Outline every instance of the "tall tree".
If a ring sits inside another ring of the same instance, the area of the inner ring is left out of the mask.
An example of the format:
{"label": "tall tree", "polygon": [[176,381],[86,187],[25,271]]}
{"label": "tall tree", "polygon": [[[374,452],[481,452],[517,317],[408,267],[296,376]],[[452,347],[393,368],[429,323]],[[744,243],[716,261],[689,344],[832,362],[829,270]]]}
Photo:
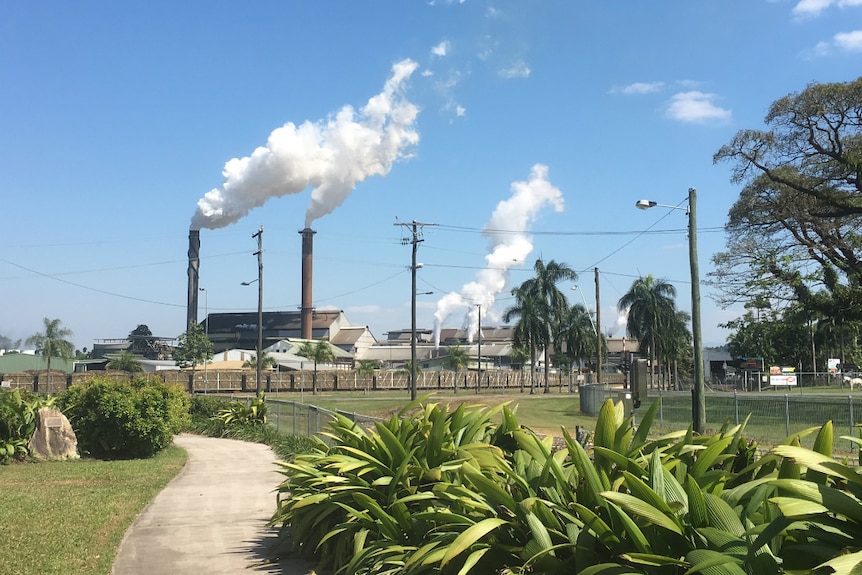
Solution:
{"label": "tall tree", "polygon": [[597,339],[592,320],[589,312],[582,304],[573,304],[560,318],[555,337],[557,344],[556,351],[568,358],[571,366],[576,362],[582,365],[595,355]]}
{"label": "tall tree", "polygon": [[808,309],[826,317],[837,316],[855,320],[862,319],[862,262],[859,251],[862,239],[858,231],[862,218],[862,77],[852,82],[808,85],[802,92],[787,95],[772,104],[765,118],[768,130],[742,130],[715,154],[714,161],[733,163],[732,182],[744,184],[739,199],[730,211],[728,223],[728,250],[716,257],[718,280],[714,283],[723,289],[724,304],[760,297],[783,301],[786,307],[797,301]]}
{"label": "tall tree", "polygon": [[213,354],[213,345],[205,333],[204,328],[199,324],[193,323],[186,332],[179,336],[178,340],[178,344],[173,354],[174,358],[181,367],[192,367],[193,378],[196,366],[211,358]]}
{"label": "tall tree", "polygon": [[534,265],[535,276],[525,281],[521,286],[540,303],[536,308],[544,327],[543,333],[540,342],[544,350],[544,392],[549,393],[549,378],[551,349],[555,344],[555,326],[560,325],[560,319],[567,314],[569,308],[566,296],[557,286],[560,281],[576,281],[578,277],[576,272],[565,264],[550,260],[546,265],[542,259],[537,259]]}
{"label": "tall tree", "polygon": [[530,393],[535,394],[535,367],[538,344],[545,338],[546,328],[542,321],[542,317],[539,310],[542,304],[538,297],[526,290],[523,285],[512,288],[511,292],[516,302],[504,311],[502,318],[504,322],[509,322],[513,319],[518,318],[513,334],[513,341],[514,347],[529,350],[530,368]]}
{"label": "tall tree", "polygon": [[317,371],[318,363],[326,363],[334,361],[334,354],[331,348],[328,340],[324,338],[315,342],[305,341],[296,354],[312,360],[314,366],[312,386],[313,395],[317,394]]}
{"label": "tall tree", "polygon": [[651,371],[651,377],[654,371],[659,350],[659,345],[663,337],[670,337],[671,330],[675,327],[676,313],[674,299],[676,292],[674,286],[662,279],[657,280],[650,274],[645,277],[641,277],[635,280],[627,293],[622,296],[618,302],[618,308],[627,312],[627,333],[638,340],[642,351],[645,346],[649,352]]}
{"label": "tall tree", "polygon": [[52,357],[59,357],[65,359],[71,359],[73,354],[74,348],[73,343],[68,340],[74,333],[67,328],[62,327],[62,321],[58,319],[43,318],[43,331],[32,335],[26,341],[26,345],[34,347],[47,361],[47,383],[50,390],[51,382],[51,361]]}
{"label": "tall tree", "polygon": [[451,369],[455,371],[459,371],[467,366],[469,362],[469,356],[466,350],[459,345],[455,345],[447,347],[447,354],[443,359],[443,363],[444,367]]}
{"label": "tall tree", "polygon": [[21,340],[13,340],[5,336],[0,335],[0,349],[8,350],[17,349],[21,346]]}

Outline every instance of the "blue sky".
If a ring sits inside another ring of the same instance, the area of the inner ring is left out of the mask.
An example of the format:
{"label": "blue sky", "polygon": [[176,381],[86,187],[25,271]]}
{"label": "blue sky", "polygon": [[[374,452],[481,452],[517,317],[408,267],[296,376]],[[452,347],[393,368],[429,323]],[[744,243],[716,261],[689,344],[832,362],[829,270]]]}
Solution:
{"label": "blue sky", "polygon": [[[436,313],[446,327],[461,327],[482,302],[482,324],[495,323],[511,302],[510,289],[529,277],[536,257],[565,263],[580,272],[579,291],[564,284],[571,301],[595,306],[594,267],[599,267],[602,331],[624,335],[614,305],[639,275],[653,274],[676,285],[679,308],[690,310],[685,212],[681,210],[635,210],[639,198],[684,206],[688,188],[696,187],[701,276],[711,271],[710,256],[724,247],[723,224],[740,188],[730,182],[730,165],[712,165],[712,155],[740,129],[761,128],[770,103],[813,82],[854,81],[862,69],[862,0],[567,1],[154,2],[7,2],[0,4],[0,183],[3,204],[0,249],[0,335],[22,340],[40,329],[42,317],[61,318],[79,349],[98,339],[122,338],[143,322],[157,335],[173,338],[185,330],[188,232],[194,216],[201,228],[200,312],[257,310],[257,289],[240,285],[257,277],[255,232],[263,225],[265,310],[296,310],[300,302],[300,231],[309,219],[314,231],[314,306],[343,309],[352,324],[368,325],[377,337],[410,324],[410,236],[403,222],[426,222],[419,250],[418,291],[418,327],[432,329]],[[718,325],[741,314],[739,309],[719,310],[703,288],[704,343],[721,345],[727,335]]]}

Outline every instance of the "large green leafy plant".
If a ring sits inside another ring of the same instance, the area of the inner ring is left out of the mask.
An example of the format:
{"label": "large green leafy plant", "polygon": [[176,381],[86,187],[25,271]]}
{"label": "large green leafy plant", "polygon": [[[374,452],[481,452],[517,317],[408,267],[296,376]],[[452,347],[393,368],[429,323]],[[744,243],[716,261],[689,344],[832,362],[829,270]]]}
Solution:
{"label": "large green leafy plant", "polygon": [[[636,429],[620,404],[608,401],[600,409],[591,454],[563,430],[565,448],[555,450],[552,441],[518,425],[513,412],[503,405],[495,409],[425,405],[408,417],[408,410],[366,431],[343,417],[335,418],[313,452],[282,464],[285,479],[273,524],[281,524],[295,551],[341,573],[466,573],[703,574],[855,573],[862,534],[858,470],[831,459],[831,423],[788,438],[785,444],[759,456],[756,446],[743,437],[744,425],[725,426],[715,435],[699,436],[689,429],[659,436],[649,433],[658,404],[651,406]],[[816,432],[813,450],[800,448],[801,438]]]}
{"label": "large green leafy plant", "polygon": [[9,390],[0,390],[0,463],[7,464],[14,460],[26,459],[30,455],[29,443],[36,429],[37,417],[39,409],[52,406],[55,400],[54,396],[36,396],[28,392],[21,392],[18,388]]}

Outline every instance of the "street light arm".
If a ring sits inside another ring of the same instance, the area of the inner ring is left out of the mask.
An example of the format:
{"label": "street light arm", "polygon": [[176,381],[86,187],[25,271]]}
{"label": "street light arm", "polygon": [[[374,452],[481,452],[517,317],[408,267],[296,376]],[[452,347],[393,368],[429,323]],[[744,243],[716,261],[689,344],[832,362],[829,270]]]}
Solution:
{"label": "street light arm", "polygon": [[669,209],[674,209],[686,211],[688,214],[689,207],[676,206],[667,204],[663,204],[649,200],[643,199],[638,201],[634,204],[638,209],[645,210],[654,207],[661,207]]}

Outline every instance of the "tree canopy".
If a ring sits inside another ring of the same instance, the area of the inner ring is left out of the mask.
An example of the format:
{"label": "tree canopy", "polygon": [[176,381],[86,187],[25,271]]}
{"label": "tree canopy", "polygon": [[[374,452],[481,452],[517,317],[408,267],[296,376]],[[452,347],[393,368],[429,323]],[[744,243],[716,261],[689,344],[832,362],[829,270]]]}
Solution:
{"label": "tree canopy", "polygon": [[773,309],[785,308],[797,303],[812,311],[828,316],[841,312],[846,319],[862,320],[862,262],[859,251],[862,240],[858,231],[862,221],[862,77],[852,82],[808,85],[802,92],[787,95],[772,104],[764,120],[769,130],[742,130],[715,154],[714,161],[733,163],[732,182],[744,185],[740,196],[730,211],[726,228],[728,235],[727,250],[713,257],[716,268],[711,282],[722,291],[719,301],[725,306],[758,298],[768,301]]}
{"label": "tree canopy", "polygon": [[[728,342],[735,357],[774,357],[773,361],[796,363],[804,357],[816,368],[818,355],[829,352],[833,358],[858,355],[858,334],[862,325],[862,235],[858,232],[862,223],[862,77],[849,82],[809,84],[804,90],[780,98],[771,105],[765,118],[766,130],[743,129],[714,155],[714,161],[732,164],[732,182],[743,185],[739,198],[728,213],[726,250],[713,256],[714,270],[707,281],[718,290],[717,302],[724,307],[743,303],[748,312],[723,326],[737,330]],[[789,347],[780,343],[793,341]]]}
{"label": "tree canopy", "polygon": [[199,324],[193,323],[186,332],[179,336],[178,340],[178,344],[173,354],[174,358],[181,367],[191,367],[194,372],[196,366],[211,358],[213,353],[213,345],[206,335],[203,327]]}
{"label": "tree canopy", "polygon": [[124,350],[115,358],[110,360],[107,365],[108,369],[119,370],[131,373],[136,373],[143,372],[143,366],[134,354],[128,350]]}
{"label": "tree canopy", "polygon": [[312,360],[314,367],[312,383],[312,393],[317,394],[317,369],[318,363],[326,363],[334,360],[334,354],[327,339],[321,339],[315,342],[305,341],[296,354]]}
{"label": "tree canopy", "polygon": [[26,340],[26,344],[34,346],[37,352],[47,359],[47,373],[49,387],[51,382],[51,361],[52,357],[58,357],[66,359],[70,359],[73,355],[74,347],[73,343],[67,339],[74,335],[71,330],[62,326],[62,321],[58,319],[43,318],[43,331],[32,335]]}

